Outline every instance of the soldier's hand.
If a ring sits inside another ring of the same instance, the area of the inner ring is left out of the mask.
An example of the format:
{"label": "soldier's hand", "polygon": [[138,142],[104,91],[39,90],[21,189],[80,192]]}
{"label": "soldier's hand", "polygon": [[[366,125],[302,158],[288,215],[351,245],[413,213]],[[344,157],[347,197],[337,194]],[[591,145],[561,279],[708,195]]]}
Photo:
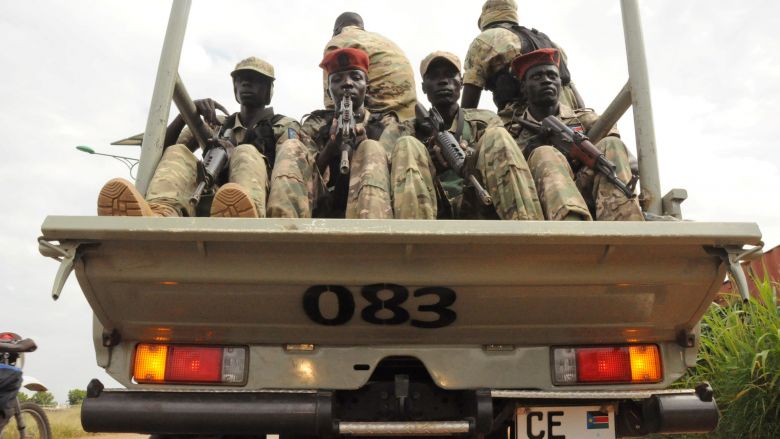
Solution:
{"label": "soldier's hand", "polygon": [[358,145],[369,137],[367,128],[364,124],[360,123],[355,125],[355,139],[354,141],[355,145]]}
{"label": "soldier's hand", "polygon": [[219,103],[209,98],[194,101],[195,106],[198,114],[203,117],[208,124],[213,126],[220,125],[220,123],[217,117],[216,110],[219,110],[227,116],[230,113]]}
{"label": "soldier's hand", "polygon": [[334,118],[330,128],[329,134],[328,141],[322,153],[328,161],[330,161],[339,154],[342,141],[342,137],[340,132],[338,129],[338,120]]}
{"label": "soldier's hand", "polygon": [[431,156],[433,160],[434,165],[438,173],[441,173],[445,171],[450,168],[441,151],[441,147],[437,143],[433,143],[433,146],[429,150]]}

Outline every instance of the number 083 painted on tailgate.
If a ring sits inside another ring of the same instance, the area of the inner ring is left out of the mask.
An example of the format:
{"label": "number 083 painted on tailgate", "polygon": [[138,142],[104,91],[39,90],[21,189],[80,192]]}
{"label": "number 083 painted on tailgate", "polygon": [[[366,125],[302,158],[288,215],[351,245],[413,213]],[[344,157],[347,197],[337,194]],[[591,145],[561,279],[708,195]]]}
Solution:
{"label": "number 083 painted on tailgate", "polygon": [[[425,287],[414,290],[411,294],[408,288],[398,284],[378,283],[361,287],[359,295],[369,303],[360,309],[356,309],[355,295],[348,287],[337,285],[314,285],[307,289],[303,296],[303,307],[306,314],[311,320],[321,325],[332,326],[344,325],[351,321],[356,313],[365,322],[378,325],[396,325],[409,324],[414,327],[430,329],[445,327],[453,323],[457,317],[456,312],[449,308],[456,302],[456,292],[446,287]],[[335,312],[324,312],[322,304],[323,300],[335,299]]]}

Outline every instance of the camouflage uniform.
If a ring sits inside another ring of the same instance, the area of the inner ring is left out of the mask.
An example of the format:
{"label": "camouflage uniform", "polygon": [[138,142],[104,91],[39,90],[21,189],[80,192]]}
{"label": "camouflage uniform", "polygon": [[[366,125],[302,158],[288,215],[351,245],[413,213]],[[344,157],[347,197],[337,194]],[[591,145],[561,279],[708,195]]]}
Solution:
{"label": "camouflage uniform", "polygon": [[[389,112],[395,112],[401,121],[413,119],[416,96],[414,74],[411,65],[402,50],[394,43],[383,36],[376,33],[366,31],[356,26],[346,26],[339,35],[334,36],[328,43],[324,51],[325,54],[339,48],[351,47],[360,49],[368,53],[370,61],[368,72],[368,86],[365,105],[370,112],[383,115]],[[334,106],[328,91],[328,74],[324,72],[323,81],[324,99],[325,107],[330,109]]]}
{"label": "camouflage uniform", "polygon": [[[472,42],[465,57],[463,78],[464,84],[470,84],[482,89],[494,91],[492,81],[500,72],[508,71],[511,63],[514,58],[522,54],[522,40],[512,31],[503,27],[485,28],[491,24],[498,22],[505,22],[518,23],[517,8],[513,0],[493,0],[486,3],[479,21],[479,26],[482,31]],[[559,98],[560,102],[572,108],[577,108],[577,101],[570,84],[563,87]],[[556,46],[565,61],[566,56],[563,50]],[[504,108],[499,108],[499,116]]]}
{"label": "camouflage uniform", "polygon": [[[644,220],[637,198],[630,199],[603,176],[578,163],[573,164],[559,151],[554,146],[542,145],[528,148],[534,134],[514,121],[509,119],[507,127],[514,136],[517,144],[528,158],[528,163],[538,190],[545,217],[550,220],[562,220],[572,213],[586,220],[592,220],[592,212],[597,220],[638,221]],[[631,178],[627,149],[613,128],[609,135],[595,145],[601,151],[605,153],[607,159],[616,165],[616,175],[626,184]],[[587,132],[599,117],[590,109],[573,110],[561,103],[558,116],[566,125],[577,131],[581,130]],[[515,117],[538,123],[527,110],[521,110],[519,104],[509,105],[508,110],[513,110]]]}
{"label": "camouflage uniform", "polygon": [[[249,129],[242,124],[238,112],[227,118],[226,122],[233,122],[228,125],[223,125],[222,132],[228,134],[228,138],[236,147],[230,156],[228,181],[237,184],[246,189],[260,217],[265,216],[268,187],[268,170],[273,166],[266,157],[269,153],[265,148],[274,148],[289,138],[289,130],[300,131],[300,126],[297,121],[285,116],[275,116],[272,107],[264,109],[262,117],[255,126]],[[198,160],[185,144],[176,144],[166,149],[150,183],[145,198],[151,205],[161,204],[173,207],[177,212],[195,217],[195,210],[188,201],[196,188]],[[269,146],[245,143],[250,132],[263,124],[270,124],[273,132],[274,144]],[[186,141],[186,135],[179,138]],[[262,153],[259,148],[265,149]]]}
{"label": "camouflage uniform", "polygon": [[393,113],[380,118],[366,111],[361,125],[384,125],[378,140],[366,139],[359,143],[350,160],[350,172],[348,176],[340,175],[338,157],[321,175],[316,164],[316,157],[327,145],[334,112],[325,110],[312,113],[303,124],[300,139],[290,140],[281,145],[271,179],[271,190],[268,201],[268,216],[297,218],[326,217],[386,219],[393,217],[390,180],[390,162],[392,151],[401,136],[409,132],[409,124],[397,122]]}
{"label": "camouflage uniform", "polygon": [[[509,134],[503,127],[501,120],[493,113],[487,110],[467,109],[460,108],[464,126],[460,129],[457,117],[449,131],[461,142],[461,146],[473,148],[474,153],[464,166],[475,169],[477,178],[493,199],[493,208],[486,208],[479,200],[474,189],[452,170],[448,169],[435,175],[439,195],[440,218],[483,219],[530,220],[543,220],[543,215],[531,173],[525,160]],[[430,168],[418,170],[426,184],[430,177]],[[396,194],[408,190],[396,187]],[[434,139],[422,139],[431,145]]]}

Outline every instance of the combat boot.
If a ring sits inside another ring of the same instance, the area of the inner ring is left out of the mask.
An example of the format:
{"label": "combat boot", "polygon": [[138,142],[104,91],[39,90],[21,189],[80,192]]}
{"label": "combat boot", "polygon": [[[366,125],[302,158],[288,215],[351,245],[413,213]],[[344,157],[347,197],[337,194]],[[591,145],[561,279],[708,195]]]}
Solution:
{"label": "combat boot", "polygon": [[174,207],[159,203],[148,203],[138,191],[132,183],[124,179],[118,178],[109,181],[104,185],[99,194],[98,201],[98,216],[169,216],[176,217],[180,216]]}
{"label": "combat boot", "polygon": [[210,217],[257,218],[259,217],[255,204],[246,190],[241,186],[235,183],[227,183],[221,187],[216,193],[211,204]]}

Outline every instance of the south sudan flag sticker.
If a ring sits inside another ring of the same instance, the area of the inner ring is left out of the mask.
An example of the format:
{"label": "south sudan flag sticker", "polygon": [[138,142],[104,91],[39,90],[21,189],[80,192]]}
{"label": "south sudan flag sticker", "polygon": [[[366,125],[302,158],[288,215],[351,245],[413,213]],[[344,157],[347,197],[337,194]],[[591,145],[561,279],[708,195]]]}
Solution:
{"label": "south sudan flag sticker", "polygon": [[588,411],[586,417],[588,430],[595,429],[609,429],[609,416],[607,412],[597,411]]}

